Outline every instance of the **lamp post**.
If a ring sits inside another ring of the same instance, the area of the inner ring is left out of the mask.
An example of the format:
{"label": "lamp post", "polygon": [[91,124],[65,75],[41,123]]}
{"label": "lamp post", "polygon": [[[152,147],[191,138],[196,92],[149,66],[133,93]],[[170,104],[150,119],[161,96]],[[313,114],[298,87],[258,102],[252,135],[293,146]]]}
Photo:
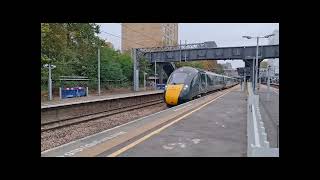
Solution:
{"label": "lamp post", "polygon": [[270,66],[269,64],[267,71],[268,76],[267,77],[267,88],[268,86],[267,91],[267,101],[271,100],[270,99]]}
{"label": "lamp post", "polygon": [[241,36],[244,38],[250,39],[255,38],[257,39],[256,52],[255,70],[254,87],[253,85],[254,89],[253,88],[255,95],[256,93],[256,88],[258,76],[258,56],[259,40],[261,38],[268,38],[275,35],[276,34],[269,34],[271,35],[262,36],[258,36],[254,37],[250,36]]}
{"label": "lamp post", "polygon": [[101,93],[100,88],[100,46],[98,46],[98,95],[100,96]]}
{"label": "lamp post", "polygon": [[144,90],[146,90],[146,77],[147,73],[145,71],[144,73]]}
{"label": "lamp post", "polygon": [[52,98],[52,82],[51,73],[51,69],[54,69],[56,66],[49,63],[50,64],[45,64],[44,66],[46,69],[47,67],[49,71],[47,72],[49,73],[48,80],[48,89],[49,99],[51,102]]}
{"label": "lamp post", "polygon": [[243,82],[244,87],[243,90],[245,90],[246,86],[246,69],[244,67],[244,84]]}
{"label": "lamp post", "polygon": [[[100,48],[105,46],[101,46],[99,45],[97,46],[98,48],[98,55],[97,53],[98,59],[98,94],[100,97],[101,92],[100,87]],[[91,44],[95,45],[97,44],[93,43]]]}
{"label": "lamp post", "polygon": [[156,77],[157,76],[156,71],[157,73],[156,68],[156,60],[155,58],[154,68],[155,66],[154,73],[154,83],[155,87],[154,87],[156,91],[157,86]]}

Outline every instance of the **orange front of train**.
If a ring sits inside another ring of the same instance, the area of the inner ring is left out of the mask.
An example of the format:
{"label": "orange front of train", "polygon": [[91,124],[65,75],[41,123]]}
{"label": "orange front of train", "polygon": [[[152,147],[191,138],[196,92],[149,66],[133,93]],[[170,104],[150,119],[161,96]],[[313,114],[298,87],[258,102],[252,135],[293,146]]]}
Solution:
{"label": "orange front of train", "polygon": [[181,84],[177,85],[166,85],[165,96],[165,102],[169,105],[177,105],[179,100],[180,95],[183,88],[184,84]]}

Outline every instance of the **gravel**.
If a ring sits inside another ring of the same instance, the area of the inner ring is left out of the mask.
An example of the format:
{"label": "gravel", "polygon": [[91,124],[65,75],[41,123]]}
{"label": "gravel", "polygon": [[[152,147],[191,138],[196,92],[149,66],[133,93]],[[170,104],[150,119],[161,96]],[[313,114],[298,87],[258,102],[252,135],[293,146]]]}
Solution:
{"label": "gravel", "polygon": [[41,133],[41,151],[43,151],[81,138],[109,129],[145,116],[158,112],[167,108],[164,102],[163,104],[159,104],[134,110],[128,111],[124,113],[118,114],[103,118],[95,120],[69,126],[57,129],[46,131]]}

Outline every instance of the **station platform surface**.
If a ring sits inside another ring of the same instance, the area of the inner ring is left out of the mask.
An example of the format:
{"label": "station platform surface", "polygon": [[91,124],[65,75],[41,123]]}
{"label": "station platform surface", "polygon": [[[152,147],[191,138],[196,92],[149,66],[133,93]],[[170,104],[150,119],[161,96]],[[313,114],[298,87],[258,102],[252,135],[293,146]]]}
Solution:
{"label": "station platform surface", "polygon": [[234,156],[237,157],[246,156],[247,147],[246,126],[246,94],[240,90],[239,85],[237,88],[187,117],[169,127],[158,134],[152,137],[119,155],[119,157],[155,157],[163,156],[168,157],[182,157],[186,156],[190,157],[230,157]]}
{"label": "station platform surface", "polygon": [[246,156],[247,148],[246,123],[247,117],[247,109],[246,92],[240,90],[240,86],[238,85],[226,90],[217,92],[192,101],[173,107],[143,118],[138,119],[128,123],[66,144],[40,153],[42,157],[62,156],[65,157],[233,157],[237,157]]}
{"label": "station platform surface", "polygon": [[267,136],[267,138],[270,143],[270,147],[273,148],[277,148],[278,146],[278,135],[279,115],[279,89],[274,88],[270,86],[270,95],[268,100],[268,98],[267,92],[268,94],[267,86],[265,85],[260,85],[259,92],[258,90],[259,98],[259,103],[261,116],[264,123],[264,126],[266,130]]}
{"label": "station platform surface", "polygon": [[73,98],[62,99],[44,102],[41,102],[41,109],[43,108],[47,108],[61,106],[76,104],[83,103],[99,101],[110,99],[124,98],[127,97],[138,96],[142,95],[151,94],[161,93],[164,91],[162,90],[150,90],[148,91],[143,91],[128,93],[118,94],[110,95],[92,96],[81,97]]}

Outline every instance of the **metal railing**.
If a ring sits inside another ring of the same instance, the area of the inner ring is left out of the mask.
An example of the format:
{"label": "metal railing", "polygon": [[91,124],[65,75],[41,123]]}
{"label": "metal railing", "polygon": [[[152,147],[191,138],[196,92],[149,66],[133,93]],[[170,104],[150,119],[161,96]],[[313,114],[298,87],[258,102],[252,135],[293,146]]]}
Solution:
{"label": "metal railing", "polygon": [[259,95],[254,95],[253,90],[251,82],[248,82],[247,85],[248,94],[247,113],[247,147],[247,156],[250,157],[279,157],[279,148],[270,148],[270,144],[268,140],[267,139],[267,134],[265,130],[264,124],[261,117],[259,105]]}

